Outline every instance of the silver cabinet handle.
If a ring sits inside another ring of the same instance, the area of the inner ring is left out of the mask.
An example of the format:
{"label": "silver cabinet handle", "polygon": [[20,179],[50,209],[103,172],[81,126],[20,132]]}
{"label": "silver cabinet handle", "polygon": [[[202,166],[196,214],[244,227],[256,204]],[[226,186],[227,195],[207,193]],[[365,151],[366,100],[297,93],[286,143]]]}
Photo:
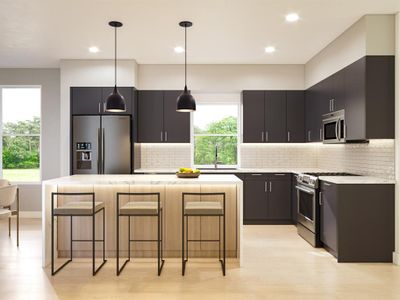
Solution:
{"label": "silver cabinet handle", "polygon": [[254,176],[261,176],[263,174],[259,173],[254,173],[250,175]]}
{"label": "silver cabinet handle", "polygon": [[319,192],[319,205],[322,206],[323,205],[322,202],[322,192]]}
{"label": "silver cabinet handle", "polygon": [[264,133],[262,130],[261,135],[261,139],[263,143],[264,141]]}
{"label": "silver cabinet handle", "polygon": [[329,112],[332,112],[332,99],[328,100],[330,101],[329,104],[330,102],[329,107]]}
{"label": "silver cabinet handle", "polygon": [[103,102],[103,112],[107,111],[106,110],[106,104],[107,103]]}
{"label": "silver cabinet handle", "polygon": [[163,132],[161,130],[160,135],[160,140],[163,141]]}
{"label": "silver cabinet handle", "polygon": [[164,135],[165,137],[165,141],[168,141],[168,135],[166,130]]}
{"label": "silver cabinet handle", "polygon": [[309,129],[308,134],[308,141],[311,141],[311,132]]}
{"label": "silver cabinet handle", "polygon": [[290,141],[290,131],[288,131],[287,134],[287,139],[289,143]]}
{"label": "silver cabinet handle", "polygon": [[267,181],[265,181],[265,184],[264,188],[265,192],[269,192],[268,191]]}
{"label": "silver cabinet handle", "polygon": [[332,111],[336,110],[335,109],[335,99],[332,99]]}
{"label": "silver cabinet handle", "polygon": [[270,181],[269,184],[269,189],[271,193],[272,191],[272,181]]}
{"label": "silver cabinet handle", "polygon": [[324,182],[323,184],[326,186],[331,186],[331,184]]}
{"label": "silver cabinet handle", "polygon": [[98,112],[101,113],[101,102],[99,102],[98,105]]}
{"label": "silver cabinet handle", "polygon": [[275,173],[274,176],[284,176],[287,174],[279,173]]}
{"label": "silver cabinet handle", "polygon": [[265,133],[265,141],[268,142],[269,140],[269,133],[267,130]]}

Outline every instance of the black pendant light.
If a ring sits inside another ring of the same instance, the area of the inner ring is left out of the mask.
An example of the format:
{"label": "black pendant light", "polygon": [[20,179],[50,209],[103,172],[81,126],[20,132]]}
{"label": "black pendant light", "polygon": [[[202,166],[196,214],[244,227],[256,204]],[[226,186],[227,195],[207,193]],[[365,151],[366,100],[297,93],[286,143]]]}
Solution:
{"label": "black pendant light", "polygon": [[177,109],[175,109],[179,112],[189,112],[196,111],[196,105],[194,97],[189,93],[191,92],[187,90],[187,28],[192,26],[192,22],[188,21],[183,21],[179,23],[180,26],[185,28],[185,86],[182,94],[178,97],[177,102]]}
{"label": "black pendant light", "polygon": [[116,21],[112,21],[108,24],[115,29],[115,57],[114,61],[115,67],[115,83],[113,91],[107,98],[106,101],[106,111],[109,112],[125,112],[126,110],[126,103],[124,97],[118,92],[117,85],[117,28],[122,27],[123,23]]}

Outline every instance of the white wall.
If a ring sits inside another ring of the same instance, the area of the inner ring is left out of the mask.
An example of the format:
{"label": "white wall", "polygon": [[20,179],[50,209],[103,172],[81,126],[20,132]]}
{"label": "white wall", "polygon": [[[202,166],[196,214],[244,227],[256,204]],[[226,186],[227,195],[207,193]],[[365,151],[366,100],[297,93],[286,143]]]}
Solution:
{"label": "white wall", "polygon": [[[43,180],[60,177],[60,168],[58,163],[61,157],[60,152],[59,138],[60,134],[60,73],[59,69],[0,69],[0,85],[41,85],[41,174]],[[41,186],[38,184],[21,185],[21,210],[26,211],[41,211]]]}
{"label": "white wall", "polygon": [[323,79],[329,76],[353,62],[366,55],[394,55],[394,45],[395,41],[394,30],[394,15],[366,15],[359,20],[328,45],[318,53],[305,64],[305,89],[317,83]]}
{"label": "white wall", "polygon": [[[188,88],[195,92],[239,92],[246,89],[304,89],[304,65],[188,65]],[[184,85],[184,65],[138,65],[138,88],[143,90],[150,89],[183,89]]]}
{"label": "white wall", "polygon": [[[61,155],[60,168],[62,176],[69,175],[70,163],[70,87],[83,86],[114,86],[114,60],[61,60],[60,65],[60,91],[61,95],[60,114],[60,143]],[[121,86],[137,86],[137,65],[135,60],[118,60],[118,71],[117,75],[118,79],[117,85]]]}

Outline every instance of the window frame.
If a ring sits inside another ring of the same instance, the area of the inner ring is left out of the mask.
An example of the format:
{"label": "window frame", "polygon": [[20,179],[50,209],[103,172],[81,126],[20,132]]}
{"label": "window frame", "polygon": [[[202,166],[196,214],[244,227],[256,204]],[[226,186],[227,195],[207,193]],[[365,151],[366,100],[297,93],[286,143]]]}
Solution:
{"label": "window frame", "polygon": [[[233,165],[218,165],[216,169],[234,169],[238,168],[240,164],[239,160],[240,156],[240,127],[241,115],[240,94],[238,100],[239,101],[234,100],[216,101],[207,100],[203,100],[197,101],[197,106],[202,105],[236,105],[237,109],[237,134],[209,134],[205,133],[199,134],[194,132],[194,117],[192,112],[191,115],[191,163],[192,167],[200,169],[215,169],[215,165],[201,165],[195,164],[195,152],[194,154],[195,148],[195,136],[219,136],[236,137],[237,141],[237,147],[236,156],[237,154],[236,160],[237,164]],[[214,97],[218,97],[218,94],[215,94]]]}
{"label": "window frame", "polygon": [[[40,184],[42,180],[42,86],[40,85],[0,85],[0,178],[3,178],[3,136],[14,137],[20,136],[23,137],[35,137],[39,136],[39,179],[32,181],[10,181],[14,184],[27,185],[31,185]],[[40,117],[39,115],[40,121],[40,134],[3,134],[3,89],[13,89],[13,88],[17,89],[32,88],[36,88],[40,90],[40,98],[39,105]]]}

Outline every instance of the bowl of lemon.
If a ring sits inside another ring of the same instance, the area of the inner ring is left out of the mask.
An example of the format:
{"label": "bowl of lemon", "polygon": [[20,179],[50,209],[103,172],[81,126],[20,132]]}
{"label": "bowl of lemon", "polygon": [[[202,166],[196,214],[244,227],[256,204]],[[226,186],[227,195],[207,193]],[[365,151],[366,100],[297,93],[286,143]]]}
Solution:
{"label": "bowl of lemon", "polygon": [[200,175],[200,170],[196,169],[188,168],[180,168],[178,172],[176,172],[176,176],[179,178],[198,178]]}

